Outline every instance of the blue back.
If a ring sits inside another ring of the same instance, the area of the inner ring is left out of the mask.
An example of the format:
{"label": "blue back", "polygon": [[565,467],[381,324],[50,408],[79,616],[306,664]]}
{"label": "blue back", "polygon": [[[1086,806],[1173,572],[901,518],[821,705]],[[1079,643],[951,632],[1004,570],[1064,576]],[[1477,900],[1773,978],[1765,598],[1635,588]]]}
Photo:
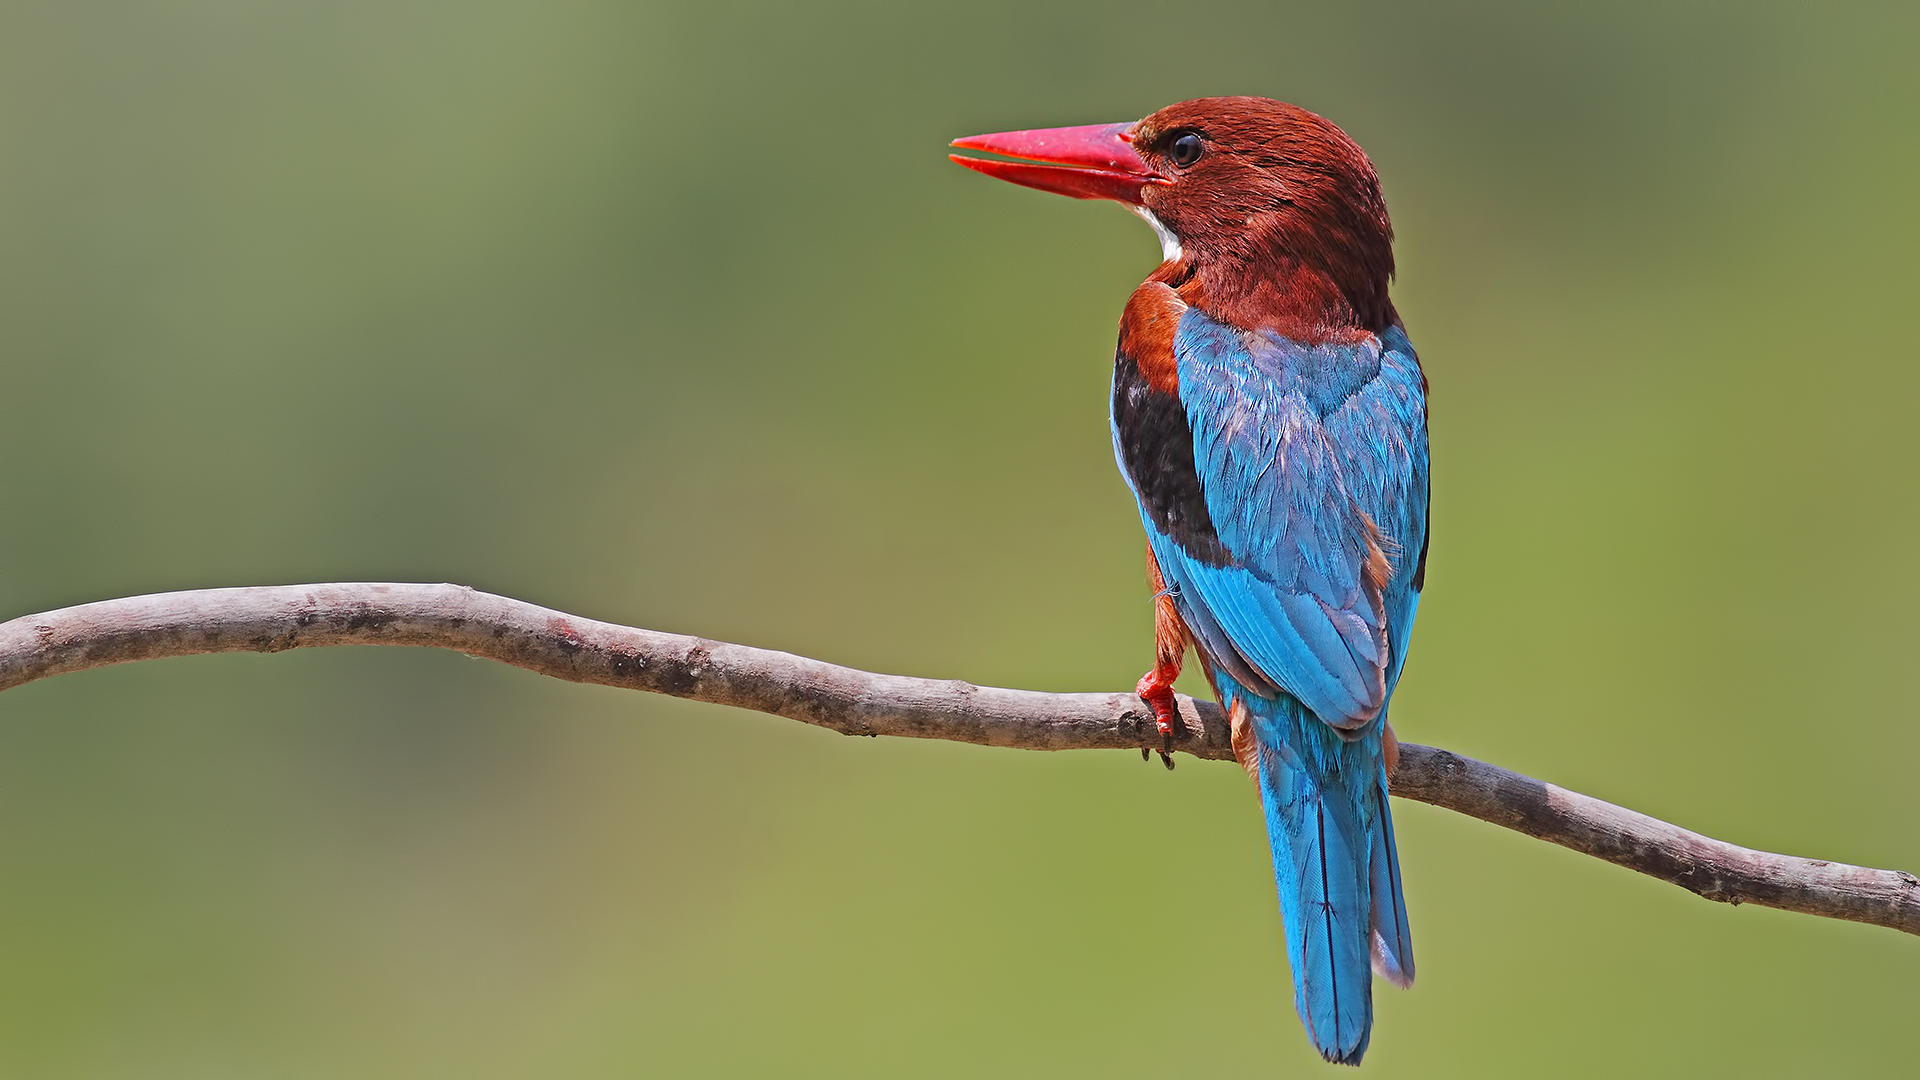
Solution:
{"label": "blue back", "polygon": [[[1182,615],[1221,666],[1255,687],[1262,681],[1289,691],[1326,723],[1350,727],[1379,713],[1399,676],[1418,599],[1417,575],[1425,554],[1428,489],[1424,380],[1411,346],[1401,328],[1354,344],[1304,346],[1275,336],[1239,331],[1190,308],[1181,317],[1175,343],[1180,395],[1192,433],[1194,464],[1214,527],[1232,559],[1225,567],[1211,564],[1147,522],[1150,542],[1167,580],[1180,590]],[[1364,579],[1369,535],[1377,535],[1392,572],[1381,589]]]}

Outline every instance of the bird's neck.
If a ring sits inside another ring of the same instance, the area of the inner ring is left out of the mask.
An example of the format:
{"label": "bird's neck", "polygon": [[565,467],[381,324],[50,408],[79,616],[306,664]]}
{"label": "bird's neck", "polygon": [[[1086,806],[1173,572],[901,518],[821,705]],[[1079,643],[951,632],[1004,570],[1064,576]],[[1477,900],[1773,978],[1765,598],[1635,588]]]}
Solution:
{"label": "bird's neck", "polygon": [[1284,254],[1251,262],[1208,257],[1205,251],[1189,251],[1178,261],[1165,263],[1148,279],[1171,286],[1183,301],[1218,322],[1249,331],[1270,331],[1302,344],[1315,345],[1348,341],[1380,333],[1398,321],[1382,275],[1375,281],[1368,276],[1338,274]]}

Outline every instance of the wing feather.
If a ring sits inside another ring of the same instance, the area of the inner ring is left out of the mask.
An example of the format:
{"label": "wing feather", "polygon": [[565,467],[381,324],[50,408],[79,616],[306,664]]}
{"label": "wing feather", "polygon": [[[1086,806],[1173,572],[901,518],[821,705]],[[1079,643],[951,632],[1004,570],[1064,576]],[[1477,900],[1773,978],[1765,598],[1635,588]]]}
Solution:
{"label": "wing feather", "polygon": [[1240,332],[1189,308],[1182,316],[1173,344],[1179,377],[1178,394],[1192,438],[1191,460],[1211,527],[1228,558],[1213,550],[1196,551],[1145,515],[1151,545],[1189,625],[1221,666],[1256,672],[1260,680],[1300,698],[1322,721],[1341,728],[1360,728],[1378,716],[1397,677],[1412,613],[1414,565],[1397,554],[1424,550],[1427,489],[1423,381],[1410,347],[1397,329],[1380,338],[1310,347],[1273,336]]}

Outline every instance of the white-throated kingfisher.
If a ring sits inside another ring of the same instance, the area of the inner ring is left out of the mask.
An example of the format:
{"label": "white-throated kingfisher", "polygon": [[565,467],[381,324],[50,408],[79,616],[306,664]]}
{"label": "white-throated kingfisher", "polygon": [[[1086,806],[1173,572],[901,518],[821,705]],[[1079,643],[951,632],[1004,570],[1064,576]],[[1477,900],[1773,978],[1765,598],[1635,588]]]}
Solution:
{"label": "white-throated kingfisher", "polygon": [[1359,147],[1333,123],[1291,104],[1238,96],[1181,102],[1132,123],[1002,133],[955,140],[953,146],[1021,160],[953,157],[972,170],[1048,192],[1120,202],[1149,222],[1162,243],[1164,261],[1129,298],[1122,316],[1112,384],[1111,424],[1115,454],[1146,528],[1155,613],[1155,665],[1138,686],[1160,725],[1163,758],[1176,717],[1172,688],[1190,644],[1230,718],[1234,756],[1256,782],[1265,812],[1298,1008],[1310,1039],[1326,1060],[1357,1065],[1370,1041],[1373,971],[1404,987],[1415,973],[1387,791],[1397,752],[1386,709],[1401,672],[1425,574],[1429,486],[1425,377],[1389,297],[1393,234],[1374,168]]}

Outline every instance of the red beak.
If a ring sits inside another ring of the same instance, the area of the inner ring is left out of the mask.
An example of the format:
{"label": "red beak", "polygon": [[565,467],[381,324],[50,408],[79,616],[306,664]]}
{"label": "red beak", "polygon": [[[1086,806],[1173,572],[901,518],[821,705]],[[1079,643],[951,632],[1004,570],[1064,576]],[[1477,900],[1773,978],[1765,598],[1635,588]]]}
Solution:
{"label": "red beak", "polygon": [[1003,161],[950,155],[950,160],[982,173],[1028,187],[1083,199],[1109,199],[1135,206],[1142,205],[1141,191],[1149,184],[1170,182],[1149,167],[1131,146],[1132,123],[1122,123],[986,134],[954,140],[951,146],[1023,158],[1028,161]]}

